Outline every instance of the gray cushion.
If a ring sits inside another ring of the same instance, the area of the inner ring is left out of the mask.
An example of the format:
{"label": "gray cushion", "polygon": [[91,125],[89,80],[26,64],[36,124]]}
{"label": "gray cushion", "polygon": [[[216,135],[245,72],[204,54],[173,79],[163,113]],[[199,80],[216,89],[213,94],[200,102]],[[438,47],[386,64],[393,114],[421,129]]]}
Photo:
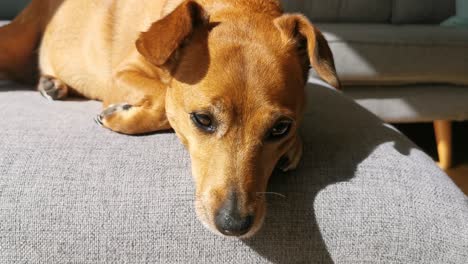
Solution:
{"label": "gray cushion", "polygon": [[393,0],[392,22],[400,24],[403,23],[439,23],[442,21],[455,14],[455,0]]}
{"label": "gray cushion", "polygon": [[334,54],[337,67],[340,76],[345,84],[359,85],[364,84],[401,84],[424,83],[450,83],[462,85],[468,85],[468,29],[433,26],[412,25],[404,26],[369,24],[317,24],[324,33]]}
{"label": "gray cushion", "polygon": [[401,122],[431,122],[434,120],[456,120],[461,121],[468,120],[468,87],[444,85],[420,84],[417,85],[393,87],[379,86],[349,86],[345,88],[345,93],[355,99],[358,103],[384,120],[388,122],[400,123]]}
{"label": "gray cushion", "polygon": [[269,196],[269,212],[263,229],[255,238],[245,241],[220,237],[207,231],[197,219],[193,209],[194,192],[188,155],[172,132],[138,137],[120,135],[98,127],[91,119],[100,111],[100,103],[88,101],[48,102],[29,88],[4,83],[0,85],[0,106],[2,110],[0,148],[0,259],[5,263],[294,263],[354,263],[363,262],[386,263],[466,263],[468,254],[468,199],[434,163],[430,158],[392,127],[385,124],[349,99],[321,85],[311,85],[307,88],[309,105],[304,123],[305,155],[299,170],[286,174],[275,173],[268,190],[284,194],[286,198]]}
{"label": "gray cushion", "polygon": [[3,19],[9,20],[15,17],[30,1],[31,0],[1,0],[0,3],[0,20]]}
{"label": "gray cushion", "polygon": [[392,9],[392,0],[381,0],[379,1],[371,0],[293,0],[281,0],[284,7],[287,12],[300,12],[305,14],[314,22],[378,22],[382,23],[390,21]]}

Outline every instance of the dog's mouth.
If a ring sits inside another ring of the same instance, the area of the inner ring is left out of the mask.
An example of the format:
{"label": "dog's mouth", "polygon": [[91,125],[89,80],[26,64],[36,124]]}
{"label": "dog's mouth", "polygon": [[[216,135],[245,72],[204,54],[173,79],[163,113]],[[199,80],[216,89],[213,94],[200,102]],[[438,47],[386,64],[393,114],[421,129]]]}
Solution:
{"label": "dog's mouth", "polygon": [[207,229],[218,235],[226,237],[234,237],[242,239],[246,239],[251,237],[257,233],[261,228],[265,217],[266,205],[264,195],[258,195],[253,204],[249,205],[250,208],[256,208],[248,213],[244,210],[239,209],[235,199],[231,193],[226,200],[217,207],[212,207],[210,200],[205,198],[202,196],[197,196],[195,202],[195,207],[198,218]]}

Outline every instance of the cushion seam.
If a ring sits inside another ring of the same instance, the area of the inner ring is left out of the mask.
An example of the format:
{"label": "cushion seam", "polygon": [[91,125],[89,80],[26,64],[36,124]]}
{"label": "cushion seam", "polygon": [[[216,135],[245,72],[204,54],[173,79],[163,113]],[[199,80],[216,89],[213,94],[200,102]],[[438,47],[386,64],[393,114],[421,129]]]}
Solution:
{"label": "cushion seam", "polygon": [[329,44],[330,43],[342,43],[363,44],[373,45],[384,46],[404,46],[425,47],[455,47],[468,48],[468,44],[462,43],[437,44],[425,44],[413,43],[393,42],[372,42],[360,41],[350,40],[352,41],[344,40],[327,40]]}

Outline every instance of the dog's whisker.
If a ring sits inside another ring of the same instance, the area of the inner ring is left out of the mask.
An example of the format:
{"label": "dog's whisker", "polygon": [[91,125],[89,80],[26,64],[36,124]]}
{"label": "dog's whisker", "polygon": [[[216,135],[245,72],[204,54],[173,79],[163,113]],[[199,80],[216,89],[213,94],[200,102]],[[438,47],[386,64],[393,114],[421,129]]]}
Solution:
{"label": "dog's whisker", "polygon": [[284,198],[286,198],[286,195],[280,193],[274,192],[258,192],[255,194],[260,195],[274,195]]}

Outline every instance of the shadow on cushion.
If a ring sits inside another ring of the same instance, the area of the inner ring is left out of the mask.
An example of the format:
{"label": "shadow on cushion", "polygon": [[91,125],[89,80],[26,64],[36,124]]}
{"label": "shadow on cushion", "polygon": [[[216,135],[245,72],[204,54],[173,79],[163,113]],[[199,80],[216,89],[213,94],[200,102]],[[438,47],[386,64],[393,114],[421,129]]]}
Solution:
{"label": "shadow on cushion", "polygon": [[320,228],[317,222],[315,203],[317,195],[329,185],[352,180],[356,173],[360,164],[365,160],[382,144],[391,143],[395,151],[394,155],[409,156],[411,148],[416,148],[413,144],[394,129],[387,125],[348,98],[331,89],[315,85],[309,87],[309,110],[306,116],[302,134],[304,139],[304,157],[298,170],[288,174],[276,173],[272,176],[269,191],[283,194],[287,198],[273,196],[269,198],[268,214],[263,228],[259,234],[245,243],[272,262],[281,263],[333,263],[325,242],[322,237]]}

